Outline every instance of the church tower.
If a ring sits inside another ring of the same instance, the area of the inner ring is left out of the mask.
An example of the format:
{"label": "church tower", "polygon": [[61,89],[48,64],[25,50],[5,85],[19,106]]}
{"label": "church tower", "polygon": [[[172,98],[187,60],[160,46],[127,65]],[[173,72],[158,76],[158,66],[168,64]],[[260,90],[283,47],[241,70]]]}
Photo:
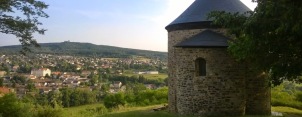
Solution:
{"label": "church tower", "polygon": [[207,115],[221,116],[226,115],[231,115],[235,116],[248,114],[251,115],[268,115],[271,113],[270,96],[270,88],[264,75],[259,75],[247,69],[247,65],[232,58],[227,51],[229,37],[225,36],[225,29],[224,29],[211,25],[211,20],[207,20],[207,14],[213,11],[224,11],[234,13],[236,12],[243,13],[251,10],[238,0],[195,0],[182,14],[166,27],[168,34],[168,50],[169,100],[169,111],[172,112],[182,114]]}

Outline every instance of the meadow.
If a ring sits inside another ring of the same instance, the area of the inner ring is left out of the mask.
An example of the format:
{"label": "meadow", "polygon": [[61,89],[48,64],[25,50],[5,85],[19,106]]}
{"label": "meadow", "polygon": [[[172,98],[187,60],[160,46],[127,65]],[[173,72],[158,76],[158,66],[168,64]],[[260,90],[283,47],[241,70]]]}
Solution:
{"label": "meadow", "polygon": [[[80,106],[76,107],[66,108],[63,109],[63,113],[64,117],[84,117],[88,116],[95,117],[194,117],[192,116],[188,116],[171,114],[166,111],[154,111],[151,109],[157,108],[161,106],[163,106],[163,104],[159,105],[155,105],[139,107],[127,106],[119,106],[117,110],[117,108],[113,109],[107,109],[104,105],[100,103],[101,104],[96,104]],[[272,88],[272,111],[276,112],[280,112],[282,113],[284,117],[302,117],[302,103],[300,95],[302,91],[301,92],[302,85],[290,82],[284,82],[282,85]],[[273,117],[271,116],[244,116],[247,117]]]}
{"label": "meadow", "polygon": [[[193,117],[195,116],[190,116],[178,115],[169,113],[166,111],[154,111],[151,109],[157,108],[162,106],[164,105],[157,105],[141,107],[121,107],[118,109],[109,110],[104,113],[96,111],[98,107],[99,108],[103,106],[103,104],[93,104],[89,105],[82,106],[67,108],[63,109],[63,117],[111,117]],[[283,116],[286,117],[301,117],[302,115],[302,110],[294,109],[296,108],[287,107],[283,107],[279,106],[281,107],[272,107],[272,111],[278,112],[282,112]],[[243,116],[246,117],[273,117],[271,116]],[[112,112],[108,112],[108,111],[110,111]]]}
{"label": "meadow", "polygon": [[141,76],[145,76],[143,77],[149,79],[154,80],[161,79],[165,79],[169,76],[166,74],[124,74],[125,76],[129,76],[129,77],[133,76],[138,77],[141,75]]}

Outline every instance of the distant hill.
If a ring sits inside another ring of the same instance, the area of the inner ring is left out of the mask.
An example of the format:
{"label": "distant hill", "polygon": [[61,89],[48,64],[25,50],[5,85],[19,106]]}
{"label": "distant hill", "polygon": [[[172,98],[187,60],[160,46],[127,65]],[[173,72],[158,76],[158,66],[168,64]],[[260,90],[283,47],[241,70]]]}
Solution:
{"label": "distant hill", "polygon": [[[144,50],[132,49],[116,47],[113,46],[97,45],[89,43],[69,42],[62,42],[60,43],[44,43],[40,44],[41,48],[33,48],[33,53],[55,54],[62,55],[68,55],[89,56],[110,57],[117,57],[122,58],[134,56],[142,56],[154,58],[165,59],[167,58],[167,53],[165,52],[161,52]],[[0,47],[0,54],[18,54],[21,49],[21,45],[16,45],[14,46],[6,46]]]}

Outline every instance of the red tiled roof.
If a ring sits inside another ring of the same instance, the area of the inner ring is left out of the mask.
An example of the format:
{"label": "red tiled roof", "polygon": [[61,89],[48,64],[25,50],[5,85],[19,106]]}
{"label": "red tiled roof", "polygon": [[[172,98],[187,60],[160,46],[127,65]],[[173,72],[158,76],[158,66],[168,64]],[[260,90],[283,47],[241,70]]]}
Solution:
{"label": "red tiled roof", "polygon": [[5,94],[10,93],[10,90],[8,88],[4,87],[0,87],[0,95],[1,93]]}

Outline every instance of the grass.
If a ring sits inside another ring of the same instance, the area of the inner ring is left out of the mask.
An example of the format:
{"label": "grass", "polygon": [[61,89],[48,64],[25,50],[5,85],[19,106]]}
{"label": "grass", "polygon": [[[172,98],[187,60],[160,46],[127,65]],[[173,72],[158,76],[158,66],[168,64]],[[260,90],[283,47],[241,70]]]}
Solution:
{"label": "grass", "polygon": [[167,74],[122,74],[130,77],[132,76],[136,76],[139,77],[137,76],[141,75],[148,79],[165,79],[169,76]]}
{"label": "grass", "polygon": [[[103,115],[99,116],[100,117],[195,117],[193,116],[189,116],[177,115],[165,112],[166,111],[152,112],[151,109],[157,106],[150,106],[148,107],[140,108],[142,107],[131,108],[126,109],[131,111],[120,111]],[[272,111],[280,112],[283,113],[284,117],[302,117],[302,110],[300,110],[288,107],[272,107]],[[273,117],[271,116],[243,116],[246,117]]]}
{"label": "grass", "polygon": [[273,107],[274,106],[280,106],[291,107],[299,109],[302,109],[302,102],[300,100],[302,97],[297,94],[302,94],[302,91],[298,90],[297,91],[298,85],[298,84],[290,82],[285,82],[279,86],[277,86],[273,88],[272,89],[271,95],[272,95],[271,99]]}
{"label": "grass", "polygon": [[132,117],[175,117],[175,115],[167,113],[168,112],[151,112],[152,109],[159,107],[163,105],[157,105],[142,107],[126,107],[124,108],[122,107],[117,110],[112,110],[112,112],[103,115],[100,113],[95,112],[93,111],[89,111],[104,105],[102,104],[90,104],[92,105],[87,105],[75,107],[65,108],[63,110],[63,117],[129,117],[127,116]]}
{"label": "grass", "polygon": [[[152,112],[149,110],[141,110],[139,111],[132,111],[126,112],[116,113],[108,114],[100,116],[98,117],[177,117],[177,116],[177,115],[166,113],[168,112],[162,112],[164,111],[158,112]],[[183,115],[182,117],[185,117]],[[180,117],[182,116],[178,116],[179,117]]]}
{"label": "grass", "polygon": [[284,107],[272,107],[272,111],[284,113],[282,114],[286,117],[302,117],[302,110],[294,109],[296,108]]}
{"label": "grass", "polygon": [[[193,116],[189,116],[177,115],[169,113],[165,111],[161,111],[153,112],[152,109],[162,106],[163,105],[158,105],[142,107],[129,107],[121,108],[118,110],[112,110],[114,111],[106,114],[104,114],[98,113],[90,110],[103,106],[103,104],[90,104],[92,105],[77,106],[79,107],[64,108],[63,113],[63,117],[195,117]],[[288,107],[272,107],[272,111],[279,112],[283,113],[284,117],[302,117],[302,110],[300,110]],[[270,116],[243,116],[246,117],[272,117]]]}
{"label": "grass", "polygon": [[190,116],[181,116],[169,113],[165,111],[161,111],[155,112],[151,109],[157,108],[163,105],[156,105],[154,106],[140,107],[136,107],[126,108],[110,113],[103,115],[97,116],[100,117],[192,117]]}
{"label": "grass", "polygon": [[65,108],[63,110],[63,117],[94,117],[99,115],[99,113],[89,111],[89,110],[98,108],[99,107],[103,106],[103,104],[97,103],[99,104],[94,104],[79,106],[75,107]]}

